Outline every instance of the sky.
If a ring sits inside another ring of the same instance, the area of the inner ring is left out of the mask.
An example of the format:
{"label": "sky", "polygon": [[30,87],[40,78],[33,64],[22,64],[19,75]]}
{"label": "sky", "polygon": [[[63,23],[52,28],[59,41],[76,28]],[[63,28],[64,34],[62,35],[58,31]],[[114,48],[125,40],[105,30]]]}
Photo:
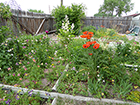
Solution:
{"label": "sky", "polygon": [[[11,1],[16,1],[19,6],[21,9],[22,10],[27,11],[28,9],[32,9],[41,10],[45,12],[46,14],[50,14],[52,9],[53,9],[59,5],[60,5],[61,1],[62,0],[0,0],[0,2],[6,3],[5,2],[9,3]],[[98,13],[98,9],[100,8],[100,5],[102,5],[104,0],[63,0],[63,5],[66,6],[71,6],[71,3],[77,4],[81,4],[85,5],[87,9],[86,8],[85,14],[86,12],[86,16],[92,16],[97,13]],[[132,3],[134,3],[134,7],[133,11],[132,11],[128,13],[127,13],[127,15],[134,14],[137,12],[140,12],[140,0],[131,0]],[[125,16],[126,14],[122,14]]]}

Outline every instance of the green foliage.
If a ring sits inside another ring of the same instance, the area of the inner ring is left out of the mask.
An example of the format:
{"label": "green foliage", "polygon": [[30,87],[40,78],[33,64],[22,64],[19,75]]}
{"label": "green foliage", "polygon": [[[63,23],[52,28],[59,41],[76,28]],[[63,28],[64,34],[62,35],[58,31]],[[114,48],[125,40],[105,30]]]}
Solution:
{"label": "green foliage", "polygon": [[138,91],[134,91],[130,92],[130,95],[128,95],[127,99],[131,100],[135,102],[140,103],[140,92]]}
{"label": "green foliage", "polygon": [[133,10],[134,3],[131,3],[131,0],[104,0],[104,4],[100,6],[102,7],[99,8],[99,13],[107,14],[111,14],[111,16],[115,15],[115,17],[118,16],[120,17],[124,11],[124,13],[126,13],[131,11],[132,10]]}
{"label": "green foliage", "polygon": [[60,6],[62,7],[58,6],[57,8],[53,9],[52,14],[53,17],[54,15],[56,23],[55,25],[58,33],[59,33],[59,29],[61,29],[62,23],[63,19],[64,21],[65,15],[67,15],[69,19],[70,24],[71,26],[73,22],[75,26],[73,30],[74,30],[75,33],[73,34],[78,35],[80,30],[81,24],[81,19],[85,16],[84,9],[85,11],[85,7],[81,4],[80,5],[72,4],[72,6],[64,7],[66,6]]}
{"label": "green foliage", "polygon": [[11,32],[9,28],[6,26],[1,26],[0,29],[0,44],[5,41],[6,37],[7,39],[9,35],[10,37],[10,32]]}
{"label": "green foliage", "polygon": [[30,9],[27,11],[31,12],[40,13],[44,13],[44,11],[40,10]]}
{"label": "green foliage", "polygon": [[107,29],[104,27],[98,27],[98,29],[95,34],[94,36],[98,38],[102,37],[107,36],[106,31],[107,33]]}
{"label": "green foliage", "polygon": [[2,3],[0,3],[0,16],[5,19],[10,17],[12,14],[10,10],[10,9],[9,5],[6,5]]}
{"label": "green foliage", "polygon": [[[29,55],[33,53],[37,53],[34,55],[34,59],[37,58],[38,63],[44,63],[45,65],[46,61],[49,65],[50,63],[50,61],[46,58],[50,58],[48,57],[51,56],[52,50],[49,50],[49,49],[53,48],[48,46],[49,44],[49,38],[46,38],[48,37],[42,35],[34,37],[30,35],[27,36],[25,35],[18,38],[17,39],[13,38],[9,41],[7,40],[1,44],[0,51],[0,68],[1,68],[3,72],[8,72],[7,69],[9,68],[14,70],[15,71],[18,66],[17,67],[16,62],[17,64],[22,60],[24,59],[29,60],[26,55]],[[42,48],[42,44],[46,45]],[[47,51],[48,49],[49,51]],[[36,51],[38,52],[35,52]]]}
{"label": "green foliage", "polygon": [[[96,27],[89,25],[91,26],[86,26],[82,28],[82,32],[89,31],[89,32],[93,32],[95,35],[96,31]],[[81,34],[82,36],[82,33]]]}
{"label": "green foliage", "polygon": [[[93,15],[95,16],[93,17],[112,17],[111,13],[108,14],[104,13],[97,13]],[[114,16],[113,15],[113,17],[114,17]]]}
{"label": "green foliage", "polygon": [[[26,91],[28,92],[23,92],[23,91],[19,89],[19,91],[17,93],[9,89],[5,89],[7,90],[0,88],[0,101],[1,99],[0,104],[3,105],[30,105],[28,104],[34,105],[38,105],[48,103],[52,103],[49,101],[53,100],[51,98],[47,99],[43,98],[41,98],[39,93],[35,94],[32,93],[32,90]],[[20,94],[20,92],[22,92],[25,94]]]}

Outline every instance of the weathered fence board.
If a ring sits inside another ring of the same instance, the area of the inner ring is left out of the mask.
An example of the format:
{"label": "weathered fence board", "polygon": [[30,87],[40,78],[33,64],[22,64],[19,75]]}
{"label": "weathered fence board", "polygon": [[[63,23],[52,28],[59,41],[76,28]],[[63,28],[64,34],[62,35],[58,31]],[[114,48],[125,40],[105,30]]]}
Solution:
{"label": "weathered fence board", "polygon": [[[47,30],[51,31],[57,29],[54,27],[55,21],[54,17],[53,17],[49,14],[34,13],[25,11],[17,10],[13,10],[12,8],[11,12],[13,13],[12,19],[13,27],[15,34],[19,32],[22,32],[20,33],[27,32],[25,33],[34,35],[40,33],[45,32],[45,30]],[[107,28],[114,28],[112,27],[116,26],[121,29],[120,33],[125,33],[125,32],[130,26],[132,19],[131,17],[87,17],[81,20],[81,21],[83,24],[81,28],[83,28],[85,26],[89,26],[91,25],[96,27],[100,27],[102,25],[106,27]],[[0,26],[5,25],[7,24],[7,20],[5,20],[0,17]],[[18,26],[17,27],[17,22],[20,25]]]}

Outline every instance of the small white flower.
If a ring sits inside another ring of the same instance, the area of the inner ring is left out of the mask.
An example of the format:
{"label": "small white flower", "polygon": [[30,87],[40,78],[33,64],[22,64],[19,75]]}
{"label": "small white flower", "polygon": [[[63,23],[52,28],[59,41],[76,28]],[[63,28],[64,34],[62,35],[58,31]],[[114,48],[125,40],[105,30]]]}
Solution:
{"label": "small white flower", "polygon": [[16,41],[19,42],[19,40]]}
{"label": "small white flower", "polygon": [[98,79],[99,82],[101,79]]}
{"label": "small white flower", "polygon": [[59,57],[60,60],[62,57]]}
{"label": "small white flower", "polygon": [[74,23],[73,22],[71,28],[73,31],[74,27]]}
{"label": "small white flower", "polygon": [[105,80],[102,81],[105,82]]}
{"label": "small white flower", "polygon": [[1,71],[1,67],[0,69]]}
{"label": "small white flower", "polygon": [[67,48],[67,45],[64,46]]}
{"label": "small white flower", "polygon": [[101,76],[99,75],[98,73],[97,77]]}
{"label": "small white flower", "polygon": [[10,55],[13,56],[13,54]]}
{"label": "small white flower", "polygon": [[31,50],[32,53],[35,51]]}
{"label": "small white flower", "polygon": [[138,71],[137,67],[136,69],[135,67],[135,71]]}

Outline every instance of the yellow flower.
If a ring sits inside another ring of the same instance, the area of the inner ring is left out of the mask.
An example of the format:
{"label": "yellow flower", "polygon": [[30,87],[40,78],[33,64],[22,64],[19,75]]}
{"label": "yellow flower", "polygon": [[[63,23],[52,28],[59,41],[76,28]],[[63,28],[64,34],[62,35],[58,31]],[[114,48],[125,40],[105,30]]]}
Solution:
{"label": "yellow flower", "polygon": [[111,81],[114,82],[114,80]]}
{"label": "yellow flower", "polygon": [[51,58],[50,55],[49,58]]}
{"label": "yellow flower", "polygon": [[40,64],[43,65],[43,63]]}
{"label": "yellow flower", "polygon": [[68,76],[68,74],[65,75]]}
{"label": "yellow flower", "polygon": [[54,65],[53,63],[52,66]]}
{"label": "yellow flower", "polygon": [[127,56],[127,54],[124,55]]}
{"label": "yellow flower", "polygon": [[21,90],[20,88],[17,92],[17,93],[21,92]]}
{"label": "yellow flower", "polygon": [[27,98],[30,99],[31,99],[31,97]]}
{"label": "yellow flower", "polygon": [[104,94],[105,93],[101,93],[102,97]]}
{"label": "yellow flower", "polygon": [[117,66],[115,64],[114,66],[117,68]]}
{"label": "yellow flower", "polygon": [[21,62],[18,63],[21,64]]}
{"label": "yellow flower", "polygon": [[139,88],[137,87],[139,86],[134,86],[135,89]]}

